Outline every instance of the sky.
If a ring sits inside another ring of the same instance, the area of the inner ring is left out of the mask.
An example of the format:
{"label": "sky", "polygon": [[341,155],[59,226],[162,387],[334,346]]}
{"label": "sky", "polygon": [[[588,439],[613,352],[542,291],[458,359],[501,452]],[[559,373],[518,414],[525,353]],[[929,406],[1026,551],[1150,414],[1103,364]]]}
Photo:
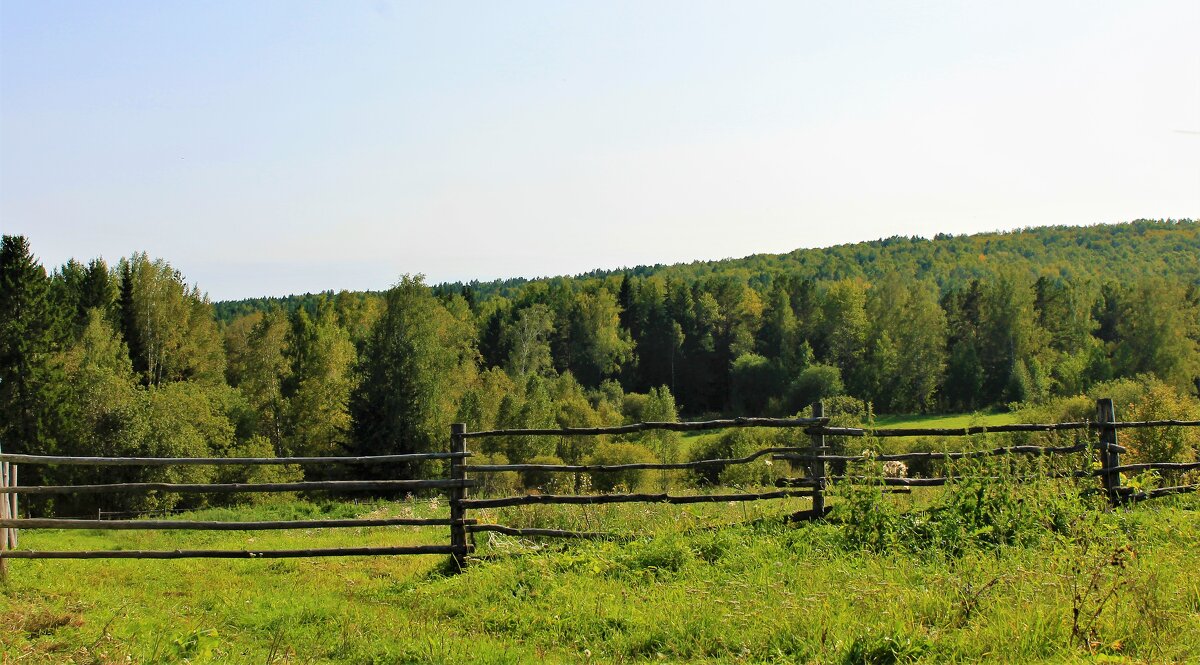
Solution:
{"label": "sky", "polygon": [[1200,218],[1200,2],[1182,2],[586,2],[196,1],[59,2],[0,0],[0,231],[25,235],[46,267],[100,256],[111,262],[139,250],[165,259],[215,300],[329,290],[385,289],[405,273],[423,273],[429,282],[573,274],[593,269],[725,258],[905,235],[959,234],[1053,224],[1083,225],[1146,218]]}

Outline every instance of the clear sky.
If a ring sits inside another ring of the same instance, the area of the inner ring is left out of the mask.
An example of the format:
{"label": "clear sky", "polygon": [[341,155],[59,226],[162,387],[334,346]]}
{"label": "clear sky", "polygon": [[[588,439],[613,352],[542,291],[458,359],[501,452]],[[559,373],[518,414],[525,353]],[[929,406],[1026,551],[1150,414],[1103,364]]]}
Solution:
{"label": "clear sky", "polygon": [[591,269],[741,256],[888,237],[1200,215],[1200,2],[626,2],[162,2],[60,2],[0,0],[0,229],[27,236],[47,267],[100,255],[111,261],[139,250],[166,259],[215,299],[335,289],[385,289],[403,272],[425,273],[431,282],[575,273]]}

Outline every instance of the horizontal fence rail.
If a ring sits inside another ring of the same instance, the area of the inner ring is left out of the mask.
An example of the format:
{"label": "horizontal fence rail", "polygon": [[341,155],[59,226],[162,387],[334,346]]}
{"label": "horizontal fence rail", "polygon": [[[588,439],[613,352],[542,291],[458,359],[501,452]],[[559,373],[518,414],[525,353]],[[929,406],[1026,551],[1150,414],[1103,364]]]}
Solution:
{"label": "horizontal fence rail", "polygon": [[824,425],[829,421],[824,418],[737,418],[703,421],[681,422],[646,422],[611,427],[577,428],[509,429],[465,432],[463,436],[469,438],[504,436],[584,436],[629,434],[655,430],[678,431],[699,431],[739,427],[801,428]]}
{"label": "horizontal fence rail", "polygon": [[525,505],[567,504],[584,505],[616,503],[655,503],[678,504],[740,502],[811,495],[810,491],[772,491],[774,492],[700,495],[640,494],[556,495],[531,494],[491,499],[467,499],[462,502],[465,507],[475,509]]}
{"label": "horizontal fence rail", "polygon": [[[773,458],[790,461],[836,461],[840,462],[893,461],[951,460],[1013,455],[1024,455],[1037,456],[1069,454],[1101,449],[1101,444],[1081,444],[1072,446],[1046,447],[1029,445],[1002,447],[985,450],[942,452],[937,451],[870,455],[846,455],[781,453],[775,454]],[[1126,452],[1125,448],[1120,446],[1110,446],[1117,452]]]}
{"label": "horizontal fence rail", "polygon": [[421,545],[400,547],[361,547],[276,550],[111,550],[89,551],[11,551],[4,554],[4,558],[25,559],[162,559],[207,558],[238,559],[273,558],[328,557],[382,555],[453,554],[456,548],[446,545]]}
{"label": "horizontal fence rail", "polygon": [[629,536],[602,532],[583,532],[567,530],[542,528],[517,528],[496,524],[479,524],[466,527],[467,533],[492,532],[510,536],[526,538],[531,537],[547,537],[603,540],[629,538]]}
{"label": "horizontal fence rail", "polygon": [[40,518],[0,519],[0,527],[40,529],[132,530],[198,530],[221,531],[280,530],[397,526],[449,526],[454,523],[449,518],[380,518],[272,521],[208,521],[172,520],[107,520]]}
{"label": "horizontal fence rail", "polygon": [[221,458],[210,458],[96,457],[46,456],[19,454],[0,454],[0,460],[16,463],[48,465],[104,466],[160,466],[193,465],[237,466],[252,465],[283,465],[400,463],[414,461],[451,459],[468,457],[471,453],[439,452],[435,453],[344,457],[274,457],[252,458],[243,457]]}
{"label": "horizontal fence rail", "polygon": [[760,450],[742,458],[715,459],[686,462],[664,463],[635,463],[608,465],[522,464],[495,464],[465,465],[464,470],[471,473],[483,473],[513,471],[578,472],[614,472],[630,470],[673,470],[702,468],[712,466],[724,466],[749,463],[766,455],[788,453],[805,449],[795,447],[774,447]]}
{"label": "horizontal fence rail", "polygon": [[963,436],[996,433],[1035,432],[1049,432],[1079,430],[1121,429],[1163,427],[1191,427],[1200,426],[1200,420],[1155,420],[1153,421],[1136,421],[1114,422],[1089,421],[1037,424],[1037,423],[984,426],[972,426],[960,428],[865,428],[843,427],[811,427],[806,429],[806,433],[836,436],[890,438],[894,437]]}
{"label": "horizontal fence rail", "polygon": [[19,494],[84,494],[157,491],[185,493],[287,492],[320,490],[331,491],[412,490],[471,486],[475,481],[443,480],[433,480],[322,481],[304,481],[279,483],[164,483],[157,482],[54,486],[24,486],[7,488],[8,492]]}

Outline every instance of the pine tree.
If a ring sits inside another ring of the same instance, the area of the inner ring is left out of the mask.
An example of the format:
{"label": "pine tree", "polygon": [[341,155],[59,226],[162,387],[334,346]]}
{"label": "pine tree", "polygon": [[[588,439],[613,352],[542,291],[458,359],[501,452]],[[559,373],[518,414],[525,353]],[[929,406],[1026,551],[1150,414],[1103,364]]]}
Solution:
{"label": "pine tree", "polygon": [[4,235],[0,249],[0,383],[0,438],[7,452],[47,454],[55,451],[55,433],[58,423],[56,407],[62,383],[52,354],[58,350],[57,327],[49,296],[50,283],[45,270],[33,256],[25,237]]}

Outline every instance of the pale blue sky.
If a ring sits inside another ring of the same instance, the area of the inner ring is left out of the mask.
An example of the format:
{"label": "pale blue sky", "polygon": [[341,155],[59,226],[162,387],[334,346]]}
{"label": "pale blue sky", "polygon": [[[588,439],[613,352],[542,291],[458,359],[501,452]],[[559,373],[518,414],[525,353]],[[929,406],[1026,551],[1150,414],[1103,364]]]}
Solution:
{"label": "pale blue sky", "polygon": [[739,256],[887,237],[1123,221],[1141,217],[1200,217],[1200,2],[725,2],[87,2],[0,1],[0,228],[27,236],[47,266],[102,255],[111,261],[140,249],[167,260],[216,299],[334,289],[384,289],[403,272],[423,272],[432,281],[574,273],[594,268]]}

